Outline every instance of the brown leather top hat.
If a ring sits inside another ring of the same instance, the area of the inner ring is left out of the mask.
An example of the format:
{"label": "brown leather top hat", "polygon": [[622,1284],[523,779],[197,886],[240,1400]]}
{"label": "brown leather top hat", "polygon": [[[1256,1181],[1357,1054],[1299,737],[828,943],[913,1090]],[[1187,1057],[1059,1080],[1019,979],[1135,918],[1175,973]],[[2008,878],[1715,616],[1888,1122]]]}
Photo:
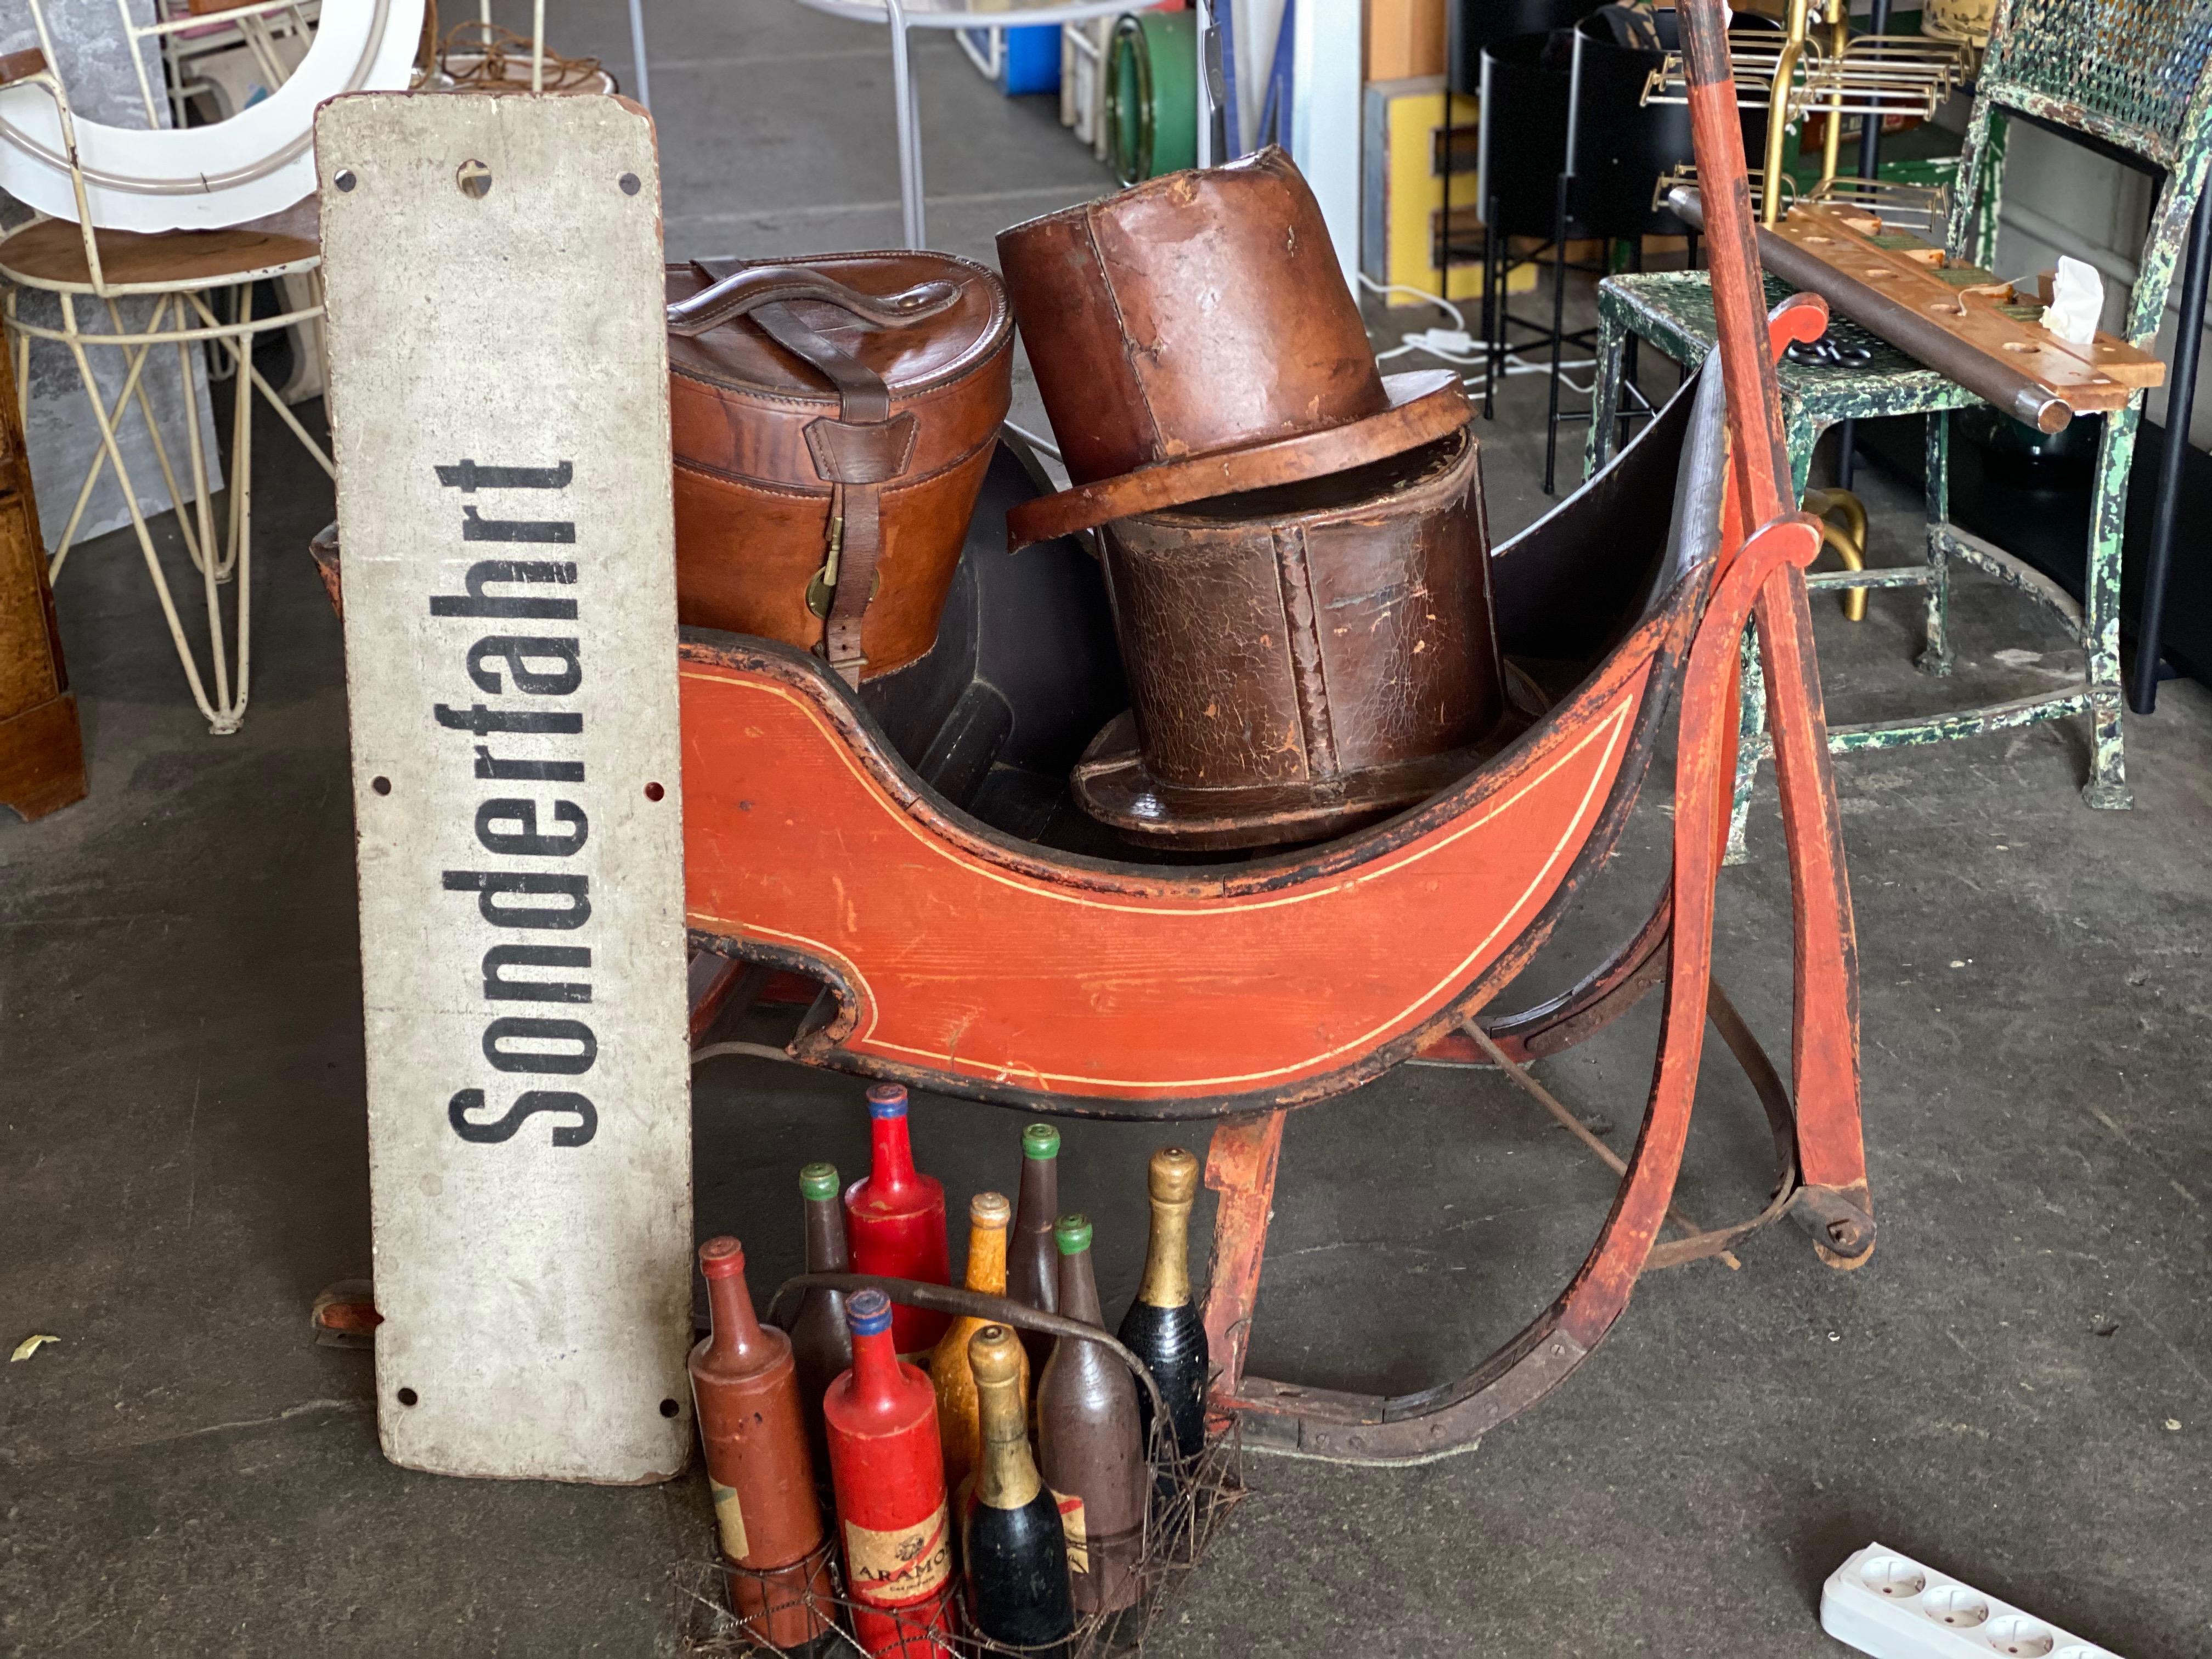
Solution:
{"label": "brown leather top hat", "polygon": [[1421,450],[1327,477],[1114,521],[1102,536],[1133,707],[1096,738],[1070,778],[1077,804],[1133,841],[1203,850],[1313,841],[1372,822],[1443,789],[1515,735],[1522,722],[1510,702],[1495,640],[1477,444],[1465,429]]}
{"label": "brown leather top hat", "polygon": [[1073,487],[1009,512],[1009,538],[1016,547],[1129,515],[1334,473],[1415,449],[1466,425],[1469,410],[1455,374],[1447,370],[1382,377],[1313,195],[1287,155],[1272,146],[1227,167],[1164,175],[1111,197],[1001,231],[996,246],[1020,331]]}

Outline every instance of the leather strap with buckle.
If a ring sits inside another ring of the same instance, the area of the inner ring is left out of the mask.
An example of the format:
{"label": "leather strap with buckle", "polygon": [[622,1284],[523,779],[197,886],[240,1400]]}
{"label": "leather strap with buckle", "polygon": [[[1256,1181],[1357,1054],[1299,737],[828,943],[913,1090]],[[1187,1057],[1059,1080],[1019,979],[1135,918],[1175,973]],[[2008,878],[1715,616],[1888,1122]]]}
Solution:
{"label": "leather strap with buckle", "polygon": [[821,651],[847,685],[857,688],[866,660],[860,641],[865,614],[880,585],[882,544],[881,492],[911,465],[919,425],[914,414],[890,415],[890,392],[879,374],[805,321],[791,306],[793,301],[811,300],[833,305],[870,327],[903,327],[942,313],[958,296],[951,283],[928,282],[892,296],[869,296],[800,267],[758,266],[718,272],[719,262],[694,261],[694,268],[710,281],[710,288],[668,308],[670,328],[693,336],[748,314],[769,338],[821,374],[839,394],[839,416],[817,418],[804,431],[817,477],[832,487],[823,563],[808,584],[807,604],[825,623]]}

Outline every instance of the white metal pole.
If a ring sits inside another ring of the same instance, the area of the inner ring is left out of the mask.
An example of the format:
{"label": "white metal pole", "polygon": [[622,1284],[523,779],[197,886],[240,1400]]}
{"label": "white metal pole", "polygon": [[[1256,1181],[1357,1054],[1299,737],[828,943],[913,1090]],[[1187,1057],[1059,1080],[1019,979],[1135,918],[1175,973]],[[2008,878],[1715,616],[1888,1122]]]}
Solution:
{"label": "white metal pole", "polygon": [[629,0],[629,10],[637,102],[649,111],[651,106],[647,60],[643,20],[643,0]]}
{"label": "white metal pole", "polygon": [[1348,285],[1357,286],[1360,175],[1361,9],[1357,5],[1326,3],[1326,0],[1302,0],[1294,9],[1291,153],[1321,206]]}
{"label": "white metal pole", "polygon": [[907,15],[902,0],[884,0],[891,33],[894,76],[895,120],[897,131],[902,198],[902,232],[907,247],[918,250],[925,246],[926,229],[919,124],[913,81]]}

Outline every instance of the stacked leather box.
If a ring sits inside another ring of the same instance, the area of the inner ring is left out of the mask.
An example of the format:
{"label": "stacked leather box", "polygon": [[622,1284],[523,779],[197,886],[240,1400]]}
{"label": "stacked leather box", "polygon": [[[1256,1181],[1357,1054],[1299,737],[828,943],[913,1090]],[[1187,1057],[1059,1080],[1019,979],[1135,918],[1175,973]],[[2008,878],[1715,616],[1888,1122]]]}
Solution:
{"label": "stacked leather box", "polygon": [[[1468,769],[1513,727],[1492,616],[1485,515],[1468,404],[1452,371],[1382,375],[1315,199],[1287,156],[1272,148],[1228,167],[1175,174],[1001,232],[997,246],[1012,309],[1072,483],[1007,514],[1012,544],[1095,531],[1103,553],[1133,707],[1100,733],[1070,779],[1079,805],[1132,840],[1205,850],[1311,841],[1358,827],[1428,797]],[[854,684],[927,648],[993,429],[1007,410],[1002,298],[990,273],[939,255],[855,255],[809,264],[866,298],[790,285],[763,303],[744,303],[744,271],[693,298],[713,273],[672,274],[678,382],[679,591],[686,621],[741,629],[821,651]],[[772,419],[790,426],[777,470],[745,458],[766,449],[740,434]],[[716,325],[745,317],[744,339]]]}

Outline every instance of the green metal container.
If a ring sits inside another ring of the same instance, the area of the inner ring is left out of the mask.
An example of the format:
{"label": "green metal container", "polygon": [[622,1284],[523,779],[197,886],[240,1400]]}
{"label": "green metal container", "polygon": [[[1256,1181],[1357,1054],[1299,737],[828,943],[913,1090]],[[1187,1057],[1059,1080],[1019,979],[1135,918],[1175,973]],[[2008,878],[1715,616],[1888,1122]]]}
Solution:
{"label": "green metal container", "polygon": [[1196,15],[1193,10],[1123,15],[1116,22],[1109,57],[1106,95],[1110,166],[1124,185],[1196,165]]}

